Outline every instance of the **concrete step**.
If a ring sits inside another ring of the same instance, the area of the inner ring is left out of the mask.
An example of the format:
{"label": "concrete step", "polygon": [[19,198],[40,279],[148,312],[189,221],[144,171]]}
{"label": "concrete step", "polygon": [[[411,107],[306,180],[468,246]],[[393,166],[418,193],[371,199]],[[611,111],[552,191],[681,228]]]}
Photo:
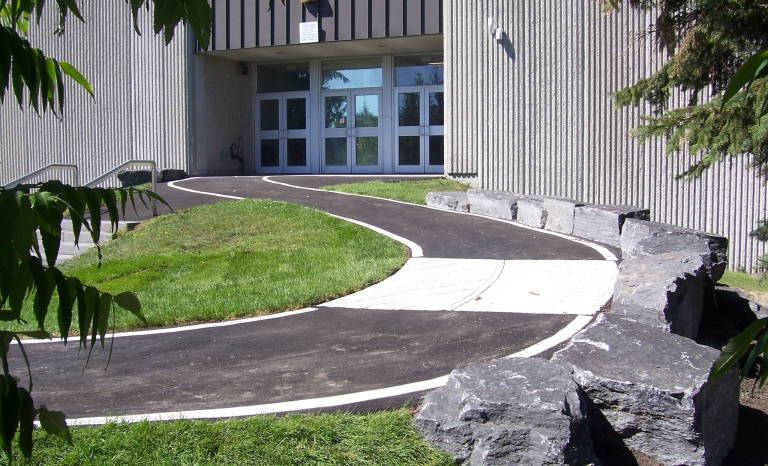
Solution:
{"label": "concrete step", "polygon": [[[71,219],[64,219],[62,222],[62,239],[57,257],[57,264],[76,256],[96,246],[92,240],[90,233],[84,226],[81,228],[78,245],[74,245],[74,234]],[[100,227],[101,232],[100,237],[100,242],[103,243],[111,239],[112,228],[111,223],[107,220],[102,220]],[[118,230],[127,228],[131,224],[135,224],[138,222],[126,222],[122,221],[118,223]],[[41,254],[46,258],[41,240],[39,244]]]}

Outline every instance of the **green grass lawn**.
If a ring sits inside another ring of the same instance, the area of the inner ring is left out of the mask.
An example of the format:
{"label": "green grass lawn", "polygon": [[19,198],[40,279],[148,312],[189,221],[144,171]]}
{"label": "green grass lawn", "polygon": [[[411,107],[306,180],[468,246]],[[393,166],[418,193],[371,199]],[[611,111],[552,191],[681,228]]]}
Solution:
{"label": "green grass lawn", "polygon": [[32,464],[41,465],[398,465],[453,465],[451,457],[428,446],[411,427],[411,413],[407,407],[392,411],[375,412],[363,415],[338,413],[330,414],[290,414],[282,417],[266,416],[218,421],[183,421],[128,424],[112,424],[96,427],[79,427],[71,429],[75,446],[70,446],[59,439],[45,434],[39,429],[34,434],[35,443]]}
{"label": "green grass lawn", "polygon": [[[150,326],[228,319],[277,312],[309,306],[355,291],[386,278],[403,265],[407,257],[407,250],[403,245],[367,229],[330,216],[320,211],[283,202],[252,200],[243,200],[201,206],[156,218],[104,245],[102,266],[98,269],[96,251],[92,250],[61,265],[63,271],[107,292],[134,291],[141,301]],[[127,312],[118,312],[116,329],[134,328],[142,324]],[[57,329],[55,297],[45,323],[49,332]],[[34,321],[29,308],[26,321]],[[14,331],[30,326],[15,325]]]}
{"label": "green grass lawn", "polygon": [[764,280],[746,273],[727,271],[726,270],[723,276],[718,283],[723,284],[748,291],[763,292],[768,292],[768,280]]}
{"label": "green grass lawn", "polygon": [[443,178],[436,178],[425,180],[401,181],[385,182],[387,181],[368,181],[356,183],[335,185],[322,187],[321,189],[373,196],[417,204],[426,205],[425,197],[428,192],[433,191],[466,191],[470,186],[454,180],[450,180]]}

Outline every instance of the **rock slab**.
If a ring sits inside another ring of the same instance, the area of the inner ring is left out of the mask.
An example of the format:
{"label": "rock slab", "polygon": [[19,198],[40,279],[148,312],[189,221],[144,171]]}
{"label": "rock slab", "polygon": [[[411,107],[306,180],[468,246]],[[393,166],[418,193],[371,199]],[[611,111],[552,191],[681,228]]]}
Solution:
{"label": "rock slab", "polygon": [[426,196],[426,202],[428,206],[455,211],[464,212],[470,212],[470,206],[467,193],[459,191],[441,191],[439,192],[429,192]]}
{"label": "rock slab", "polygon": [[[117,176],[118,180],[121,181],[122,186],[126,187],[135,186],[146,183],[150,183],[152,180],[152,170],[125,170],[118,173]],[[158,183],[162,181],[161,175],[158,171],[156,177]]]}
{"label": "rock slab", "polygon": [[589,433],[586,402],[569,372],[562,365],[541,359],[509,358],[471,364],[452,372],[446,385],[427,394],[413,422],[416,429],[430,444],[454,454],[457,461],[472,465],[500,465],[504,464],[539,465],[582,465],[596,462]]}
{"label": "rock slab", "polygon": [[544,198],[544,208],[548,214],[544,229],[551,231],[569,235],[573,234],[575,208],[585,206],[586,204],[566,198]]}
{"label": "rock slab", "polygon": [[187,175],[185,171],[180,169],[163,169],[161,172],[161,177],[163,182],[168,182],[181,180],[187,178]]}
{"label": "rock slab", "polygon": [[643,256],[623,261],[619,266],[619,274],[615,285],[611,313],[630,318],[647,325],[654,327],[692,339],[696,338],[704,309],[707,278],[705,265],[699,256],[690,254],[686,251],[680,251],[651,256]]}
{"label": "rock slab", "polygon": [[484,190],[469,189],[467,192],[471,212],[476,214],[481,215],[508,220],[517,220],[517,202],[520,197],[520,195],[504,191]]}
{"label": "rock slab", "polygon": [[545,200],[544,198],[535,196],[521,196],[517,202],[517,221],[522,224],[536,228],[544,228],[548,218],[548,213],[544,206]]}
{"label": "rock slab", "polygon": [[595,322],[575,336],[566,348],[554,354],[553,361],[572,367],[574,378],[610,426],[629,448],[639,451],[665,464],[698,466],[720,464],[733,446],[738,422],[738,375],[735,367],[725,375],[711,382],[707,381],[710,368],[719,355],[718,351],[674,334],[661,332],[651,327],[617,316],[601,314]]}
{"label": "rock slab", "polygon": [[627,219],[622,230],[620,241],[623,259],[628,259],[643,255],[652,255],[679,250],[687,250],[701,255],[707,266],[709,274],[713,282],[717,282],[722,276],[727,267],[728,259],[728,238],[706,232],[678,227],[662,223],[633,219]]}
{"label": "rock slab", "polygon": [[617,206],[611,205],[598,205],[588,204],[575,208],[573,235],[590,240],[618,247],[620,246],[620,235],[625,221],[630,218],[635,218],[646,220],[650,219],[650,211],[637,206],[621,205]]}

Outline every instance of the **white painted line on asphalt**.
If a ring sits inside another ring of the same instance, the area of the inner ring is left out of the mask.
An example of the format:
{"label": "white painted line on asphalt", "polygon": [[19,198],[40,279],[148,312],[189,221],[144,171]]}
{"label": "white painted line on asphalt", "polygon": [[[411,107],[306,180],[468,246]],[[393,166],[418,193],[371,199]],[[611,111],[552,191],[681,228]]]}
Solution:
{"label": "white painted line on asphalt", "polygon": [[[461,212],[424,205],[410,203],[402,201],[377,197],[373,196],[336,191],[332,191],[294,185],[273,180],[268,175],[261,178],[267,182],[291,188],[329,193],[333,193],[343,195],[363,197],[424,208],[455,214],[468,215],[505,223],[521,228],[539,232],[558,237],[590,247],[600,253],[607,261],[618,261],[618,258],[609,250],[602,246],[583,239],[556,232],[551,231],[522,224],[518,222],[465,212]],[[358,175],[362,177],[367,175]]]}
{"label": "white painted line on asphalt", "polygon": [[[145,336],[176,333],[237,325],[281,318],[312,312],[317,310],[317,308],[304,308],[298,310],[282,312],[280,313],[254,317],[217,322],[162,328],[149,330],[121,332],[109,336],[114,338]],[[55,343],[61,343],[61,339],[46,340],[24,339],[21,341],[25,345],[32,344]],[[72,336],[68,340],[76,342],[80,336]],[[16,340],[12,340],[12,344],[16,344]]]}
{"label": "white painted line on asphalt", "polygon": [[132,423],[144,421],[167,421],[183,419],[208,419],[240,417],[296,411],[322,409],[348,405],[435,389],[445,384],[449,376],[443,376],[434,379],[391,387],[348,394],[319,398],[241,407],[171,412],[107,417],[99,417],[68,419],[67,423],[71,426],[84,425],[99,425],[111,422],[121,422]]}
{"label": "white painted line on asphalt", "polygon": [[178,186],[175,184],[181,181],[198,179],[198,177],[191,177],[193,178],[188,178],[184,180],[179,180],[166,183],[170,187],[180,190],[193,193],[207,195],[211,196],[224,198],[238,200],[242,200],[245,198],[241,197],[233,196],[214,193],[204,192]]}
{"label": "white painted line on asphalt", "polygon": [[[411,249],[411,257],[423,257],[423,252],[422,248],[412,241],[378,227],[356,220],[324,212],[333,217],[341,219],[362,226],[402,243]],[[182,180],[172,182],[168,182],[168,186],[181,190],[194,193],[239,200],[242,200],[246,198],[219,194],[195,190],[178,186],[175,183]],[[193,180],[198,178],[188,178],[185,180]]]}
{"label": "white painted line on asphalt", "polygon": [[423,257],[423,251],[421,247],[412,241],[383,229],[361,221],[332,214],[325,212],[330,216],[344,220],[364,227],[388,237],[403,244],[411,250],[411,257],[418,258]]}
{"label": "white painted line on asphalt", "polygon": [[[70,426],[101,425],[111,422],[134,423],[144,421],[170,421],[182,419],[218,419],[249,416],[338,407],[436,389],[447,383],[448,375],[433,379],[391,387],[342,395],[302,400],[240,407],[203,410],[195,410],[146,414],[68,419],[66,423]],[[554,335],[508,357],[530,357],[541,353],[567,340],[589,323],[593,318],[586,316],[577,316],[572,322]]]}
{"label": "white painted line on asphalt", "polygon": [[523,350],[508,356],[506,358],[520,357],[525,358],[534,356],[554,347],[568,340],[593,320],[592,316],[579,315],[568,325],[554,335],[535,344]]}

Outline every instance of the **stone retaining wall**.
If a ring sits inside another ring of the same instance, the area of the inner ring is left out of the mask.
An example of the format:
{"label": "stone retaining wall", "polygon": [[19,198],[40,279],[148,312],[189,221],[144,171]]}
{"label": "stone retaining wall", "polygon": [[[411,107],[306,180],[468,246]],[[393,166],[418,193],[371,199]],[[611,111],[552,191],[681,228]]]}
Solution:
{"label": "stone retaining wall", "polygon": [[[516,221],[534,227],[572,235],[621,249],[622,259],[609,312],[601,314],[549,360],[498,360],[475,364],[453,371],[446,386],[428,394],[413,423],[429,442],[454,453],[457,460],[469,464],[584,464],[586,458],[598,465],[602,448],[605,462],[618,451],[636,450],[666,465],[719,465],[727,455],[735,439],[738,420],[738,373],[736,368],[712,382],[707,379],[719,350],[696,342],[703,319],[718,322],[718,327],[738,332],[764,313],[757,305],[742,306],[736,313],[732,290],[718,290],[715,285],[727,266],[727,238],[650,221],[650,211],[636,206],[591,205],[569,199],[526,196],[496,191],[471,190],[467,193],[444,192],[428,194],[427,205]],[[571,393],[570,383],[576,383],[578,394],[565,395],[565,408],[542,394]],[[582,427],[588,423],[592,435],[585,435]],[[537,403],[519,402],[534,398]]]}

